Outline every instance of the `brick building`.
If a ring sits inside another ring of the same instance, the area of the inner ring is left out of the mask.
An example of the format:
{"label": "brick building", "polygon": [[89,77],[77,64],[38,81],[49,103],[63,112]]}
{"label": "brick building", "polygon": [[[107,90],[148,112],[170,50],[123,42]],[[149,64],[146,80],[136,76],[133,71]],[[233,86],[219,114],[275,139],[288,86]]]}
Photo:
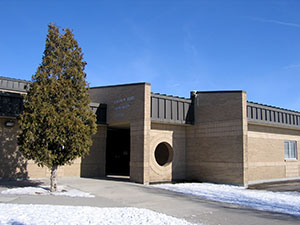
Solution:
{"label": "brick building", "polygon": [[[176,180],[206,181],[220,183],[229,183],[241,185],[268,180],[276,180],[300,178],[300,167],[298,145],[300,141],[300,112],[249,102],[244,91],[232,91],[192,92],[189,99],[152,93],[150,83],[136,83],[132,84],[98,87],[92,87],[89,91],[92,100],[91,107],[97,115],[98,131],[93,137],[94,144],[91,148],[90,155],[83,159],[75,160],[74,164],[59,168],[59,176],[71,176],[100,177],[108,175],[128,175],[132,181],[142,183],[166,182]],[[40,168],[32,162],[24,160],[17,150],[16,137],[18,127],[16,117],[22,110],[22,94],[26,93],[25,87],[30,82],[3,77],[0,77],[0,177],[5,178],[20,177],[42,177],[49,176],[50,172],[45,168]]]}

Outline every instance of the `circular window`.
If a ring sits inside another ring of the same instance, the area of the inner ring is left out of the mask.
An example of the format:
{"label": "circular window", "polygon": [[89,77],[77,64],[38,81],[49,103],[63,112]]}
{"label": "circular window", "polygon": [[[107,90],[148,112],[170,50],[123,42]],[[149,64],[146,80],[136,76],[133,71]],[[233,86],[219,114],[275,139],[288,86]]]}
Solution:
{"label": "circular window", "polygon": [[171,162],[172,162],[173,158],[173,154],[172,147],[168,144],[164,142],[162,143],[160,143],[156,148],[154,153],[155,155],[156,162],[161,166],[165,166]]}

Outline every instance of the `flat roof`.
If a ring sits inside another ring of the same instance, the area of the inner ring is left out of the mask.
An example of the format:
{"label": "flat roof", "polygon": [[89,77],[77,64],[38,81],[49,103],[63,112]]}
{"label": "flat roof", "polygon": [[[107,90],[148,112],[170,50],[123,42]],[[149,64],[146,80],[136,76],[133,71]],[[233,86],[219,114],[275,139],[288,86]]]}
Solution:
{"label": "flat roof", "polygon": [[[0,76],[0,91],[24,92],[25,94],[26,90],[26,86],[32,82],[30,81],[2,76]],[[146,82],[138,82],[136,83],[132,83],[122,84],[112,85],[100,86],[90,87],[90,89],[107,88],[128,86],[141,85],[151,85],[150,83]],[[242,90],[219,90],[217,91],[192,91],[190,92],[201,93],[235,93],[242,92],[246,92]],[[270,105],[263,104],[250,101],[246,101],[250,104],[254,104],[266,107],[268,107],[280,110],[288,111],[296,113],[300,113],[300,112],[294,110],[286,109]],[[186,100],[191,100],[188,98],[182,97],[151,92],[152,95],[165,96],[163,97],[176,98]]]}

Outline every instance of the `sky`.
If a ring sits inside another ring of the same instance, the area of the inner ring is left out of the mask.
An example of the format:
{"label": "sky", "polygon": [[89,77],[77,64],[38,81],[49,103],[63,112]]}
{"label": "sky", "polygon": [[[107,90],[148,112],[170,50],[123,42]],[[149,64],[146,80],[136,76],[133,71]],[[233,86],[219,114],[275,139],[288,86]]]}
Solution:
{"label": "sky", "polygon": [[0,76],[30,80],[42,60],[49,23],[53,22],[62,28],[71,28],[84,54],[84,60],[88,63],[85,70],[90,87],[140,82],[150,82],[152,91],[175,96],[189,97],[191,91],[243,90],[247,92],[247,100],[260,103],[300,111],[300,0],[130,0],[53,0],[49,1],[29,0],[0,0]]}

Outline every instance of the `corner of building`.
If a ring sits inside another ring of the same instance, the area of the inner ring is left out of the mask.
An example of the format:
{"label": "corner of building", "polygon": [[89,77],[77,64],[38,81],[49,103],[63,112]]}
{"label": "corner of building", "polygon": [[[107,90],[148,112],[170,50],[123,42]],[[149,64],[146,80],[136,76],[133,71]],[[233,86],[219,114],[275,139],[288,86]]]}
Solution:
{"label": "corner of building", "polygon": [[240,185],[245,185],[246,181],[245,170],[246,154],[246,128],[245,123],[247,118],[245,116],[246,93],[243,91],[216,91],[212,92],[196,92],[195,99],[195,121],[194,126],[188,128],[187,137],[187,180],[206,181],[220,183],[228,183]]}

